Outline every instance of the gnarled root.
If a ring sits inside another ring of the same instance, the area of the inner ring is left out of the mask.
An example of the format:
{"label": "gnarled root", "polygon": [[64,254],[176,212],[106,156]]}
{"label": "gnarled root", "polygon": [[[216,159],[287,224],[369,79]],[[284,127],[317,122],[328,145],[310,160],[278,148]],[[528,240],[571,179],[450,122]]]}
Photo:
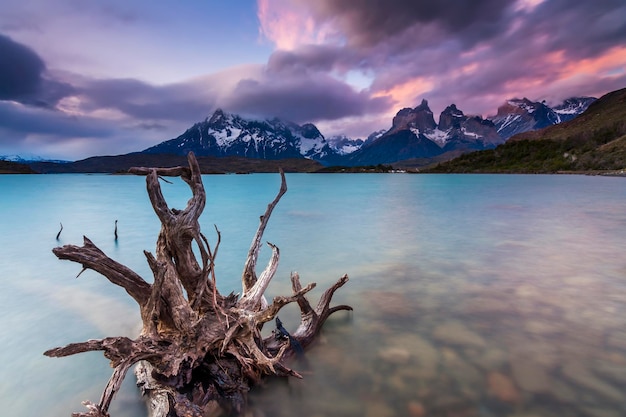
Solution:
{"label": "gnarled root", "polygon": [[[281,188],[260,219],[260,223],[251,245],[241,278],[243,291],[241,297],[221,295],[217,290],[214,266],[221,235],[217,229],[217,242],[212,249],[208,240],[200,231],[198,219],[204,209],[206,197],[199,167],[194,154],[188,154],[189,167],[163,168],[132,168],[129,172],[147,176],[147,191],[154,209],[162,224],[155,253],[144,252],[154,277],[152,285],[133,271],[111,259],[85,237],[83,246],[66,245],[52,250],[58,258],[74,261],[105,276],[110,282],[123,288],[138,303],[143,323],[142,333],[134,340],[124,337],[114,337],[71,344],[45,352],[46,356],[61,357],[87,351],[101,350],[115,368],[98,404],[85,402],[88,412],[73,414],[78,417],[108,417],[109,407],[128,370],[134,365],[139,387],[147,397],[150,417],[212,416],[219,408],[235,414],[245,408],[247,391],[265,375],[302,376],[285,365],[284,360],[310,345],[329,316],[336,311],[353,309],[345,305],[329,307],[333,294],[349,280],[346,274],[323,293],[316,307],[311,306],[305,295],[315,287],[314,282],[303,288],[296,272],[291,277],[293,293],[289,296],[275,297],[268,306],[264,294],[277,269],[280,255],[279,248],[269,242],[272,252],[268,265],[258,277],[255,271],[263,234],[273,210],[287,189],[285,175],[281,170]],[[260,332],[263,324],[274,320],[284,305],[297,302],[301,312],[301,324],[294,333],[281,338],[273,336],[262,338]],[[192,189],[192,197],[183,211],[169,208],[161,191],[159,179],[164,176],[180,176]],[[195,253],[201,254],[199,262]]]}

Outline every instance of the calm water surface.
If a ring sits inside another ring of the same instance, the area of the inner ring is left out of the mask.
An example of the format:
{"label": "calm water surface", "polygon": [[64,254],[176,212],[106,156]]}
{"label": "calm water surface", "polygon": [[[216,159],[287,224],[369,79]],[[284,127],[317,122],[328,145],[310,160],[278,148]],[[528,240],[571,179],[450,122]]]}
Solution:
{"label": "calm water surface", "polygon": [[[354,313],[340,312],[330,318],[317,345],[307,353],[307,364],[292,364],[305,375],[305,380],[271,380],[250,395],[254,416],[359,416],[539,417],[543,416],[604,417],[626,416],[626,183],[624,178],[572,176],[410,175],[288,174],[289,190],[274,212],[264,238],[281,247],[281,265],[267,295],[285,295],[290,292],[289,273],[298,270],[303,283],[318,282],[311,296],[314,302],[322,291],[346,272],[351,280],[336,294],[335,302],[353,305]],[[149,280],[151,276],[142,251],[154,249],[159,224],[146,196],[144,178],[131,176],[85,175],[0,176],[0,407],[3,415],[62,417],[83,409],[81,400],[97,401],[112,371],[99,351],[58,359],[44,358],[43,351],[72,342],[117,335],[136,336],[140,328],[137,307],[125,292],[89,270],[76,279],[81,265],[55,259],[50,249],[63,244],[81,244],[84,234],[109,255]],[[241,269],[259,218],[280,187],[278,174],[204,176],[209,201],[201,219],[204,233],[214,242],[214,224],[223,233],[217,262],[218,286],[221,292],[240,291]],[[142,417],[147,414],[130,373],[111,410],[115,417]],[[162,185],[170,205],[182,209],[190,195],[183,182]],[[291,306],[280,313],[284,323],[293,330],[298,324],[298,310]],[[113,239],[114,220],[118,220],[119,241]],[[269,250],[261,253],[260,265],[268,259]],[[54,239],[63,223],[60,240]]]}

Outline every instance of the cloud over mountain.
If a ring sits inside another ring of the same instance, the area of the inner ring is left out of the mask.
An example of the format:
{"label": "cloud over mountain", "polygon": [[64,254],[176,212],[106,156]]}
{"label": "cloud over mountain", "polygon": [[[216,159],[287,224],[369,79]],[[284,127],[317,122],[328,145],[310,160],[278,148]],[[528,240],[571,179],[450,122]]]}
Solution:
{"label": "cloud over mountain", "polygon": [[[128,3],[121,0],[82,2],[59,0],[33,0],[27,3],[9,0],[0,16],[0,115],[24,113],[14,120],[0,120],[4,133],[0,141],[7,154],[30,146],[27,139],[37,137],[37,143],[61,144],[68,150],[71,143],[91,141],[106,153],[124,152],[117,147],[122,138],[137,138],[135,149],[173,136],[193,122],[202,119],[218,107],[239,114],[260,117],[279,117],[299,123],[313,122],[328,135],[345,135],[364,138],[374,130],[384,129],[399,107],[413,107],[425,97],[437,114],[452,102],[470,114],[493,115],[504,97],[522,97],[556,103],[570,96],[598,96],[626,85],[626,4],[623,0],[573,1],[563,0],[479,0],[466,3],[452,0],[249,0],[241,2],[183,2],[173,8],[167,2],[140,0]],[[45,128],[55,121],[58,130]],[[107,128],[77,129],[91,125]],[[15,122],[30,119],[33,125]]]}

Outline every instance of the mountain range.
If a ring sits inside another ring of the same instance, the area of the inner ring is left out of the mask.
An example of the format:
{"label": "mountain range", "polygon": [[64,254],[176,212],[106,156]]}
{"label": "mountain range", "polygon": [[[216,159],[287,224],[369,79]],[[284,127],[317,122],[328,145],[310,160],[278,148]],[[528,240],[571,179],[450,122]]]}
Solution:
{"label": "mountain range", "polygon": [[546,105],[545,102],[532,102],[526,98],[509,100],[503,105],[499,107],[496,115],[489,118],[495,125],[499,135],[505,140],[517,134],[521,133],[545,128],[565,121],[569,121],[585,111],[596,98],[590,97],[574,97],[566,100],[562,103],[552,108]]}
{"label": "mountain range", "polygon": [[428,170],[428,172],[485,173],[543,173],[566,172],[599,172],[614,175],[626,175],[626,88],[606,94],[590,104],[586,110],[577,117],[539,130],[529,131],[515,135],[497,148],[465,154],[457,158],[440,164]]}
{"label": "mountain range", "polygon": [[277,119],[257,120],[246,119],[238,115],[226,113],[221,109],[216,110],[211,117],[195,124],[179,136],[144,150],[141,153],[185,155],[192,150],[197,156],[213,156],[217,157],[234,156],[265,159],[304,158],[313,160],[327,166],[332,165],[356,166],[394,163],[422,158],[429,159],[445,154],[454,155],[471,151],[494,148],[515,134],[556,124],[570,119],[583,112],[595,99],[587,97],[569,99],[552,109],[543,102],[533,102],[527,99],[511,99],[498,109],[498,115],[485,119],[479,116],[469,116],[452,104],[442,111],[437,124],[427,101],[423,100],[417,107],[401,109],[392,120],[392,125],[388,130],[375,132],[366,139],[353,139],[343,136],[325,138],[315,125],[309,123],[301,125]]}
{"label": "mountain range", "polygon": [[[107,172],[106,163],[95,163],[96,158],[104,158],[117,169],[121,169],[133,159],[146,159],[140,155],[160,156],[157,160],[164,160],[166,155],[183,156],[192,151],[199,157],[224,158],[272,161],[288,159],[313,161],[324,166],[341,166],[352,167],[385,164],[406,168],[417,168],[437,162],[445,161],[469,152],[493,148],[504,143],[514,135],[543,128],[570,120],[585,111],[597,99],[589,97],[573,97],[551,108],[544,102],[534,102],[526,98],[508,100],[498,108],[497,114],[484,119],[480,116],[465,115],[454,103],[444,109],[436,122],[433,113],[425,99],[415,108],[402,108],[392,120],[390,128],[374,132],[364,139],[355,139],[344,136],[325,137],[314,124],[308,123],[301,125],[275,118],[263,120],[250,119],[218,109],[203,121],[196,123],[176,138],[170,139],[142,151],[116,157],[96,157],[68,164],[28,161],[29,165],[45,172],[73,172],[94,169],[98,172]],[[248,163],[243,161],[236,166],[247,167]],[[110,158],[121,158],[119,165]],[[310,171],[313,167],[307,163],[305,170]]]}

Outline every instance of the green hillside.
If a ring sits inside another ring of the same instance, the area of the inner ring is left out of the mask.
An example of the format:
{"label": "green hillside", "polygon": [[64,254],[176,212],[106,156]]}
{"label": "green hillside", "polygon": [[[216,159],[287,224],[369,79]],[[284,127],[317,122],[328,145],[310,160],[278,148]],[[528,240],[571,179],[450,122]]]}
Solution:
{"label": "green hillside", "polygon": [[504,144],[494,149],[466,154],[447,162],[438,165],[423,172],[460,173],[542,173],[622,170],[626,168],[626,88],[606,94],[596,101],[580,116],[572,120],[540,130],[520,134],[511,138]]}

